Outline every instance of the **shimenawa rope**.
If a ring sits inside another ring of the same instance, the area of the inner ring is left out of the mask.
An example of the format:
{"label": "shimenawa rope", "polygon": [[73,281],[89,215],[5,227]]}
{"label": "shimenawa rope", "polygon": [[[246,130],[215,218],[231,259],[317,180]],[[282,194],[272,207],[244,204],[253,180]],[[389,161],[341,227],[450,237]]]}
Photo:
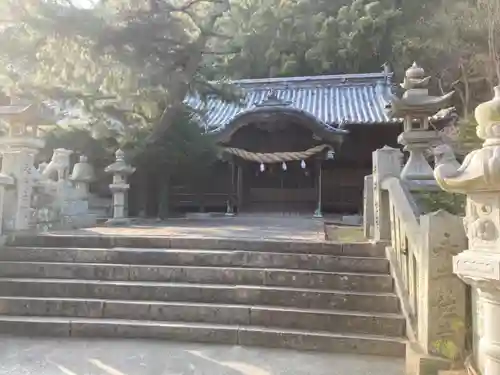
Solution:
{"label": "shimenawa rope", "polygon": [[265,153],[256,153],[237,148],[224,148],[224,151],[228,153],[242,158],[246,160],[255,162],[260,163],[268,164],[273,163],[279,163],[291,161],[304,160],[322,151],[327,148],[330,150],[331,146],[324,144],[309,149],[301,152],[287,152]]}

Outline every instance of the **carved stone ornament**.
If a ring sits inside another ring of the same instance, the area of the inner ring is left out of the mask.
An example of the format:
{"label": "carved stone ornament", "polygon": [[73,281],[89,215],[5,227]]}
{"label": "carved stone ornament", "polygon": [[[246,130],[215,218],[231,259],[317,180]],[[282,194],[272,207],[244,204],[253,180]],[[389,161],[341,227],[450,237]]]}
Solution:
{"label": "carved stone ornament", "polygon": [[[434,174],[437,182],[446,191],[465,194],[475,192],[497,191],[500,192],[500,86],[495,88],[495,97],[490,101],[482,104],[477,107],[475,112],[475,116],[478,123],[476,131],[479,138],[485,141],[481,149],[475,150],[468,154],[459,168],[456,168],[446,160],[440,163],[435,169]],[[448,147],[443,145],[438,148]]]}

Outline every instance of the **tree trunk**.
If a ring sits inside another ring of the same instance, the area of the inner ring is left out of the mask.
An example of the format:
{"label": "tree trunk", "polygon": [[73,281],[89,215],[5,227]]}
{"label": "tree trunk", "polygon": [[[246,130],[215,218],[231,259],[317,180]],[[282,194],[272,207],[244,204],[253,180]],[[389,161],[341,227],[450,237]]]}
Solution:
{"label": "tree trunk", "polygon": [[161,182],[162,185],[160,191],[159,204],[158,217],[163,220],[168,219],[170,212],[170,174],[166,173],[163,178]]}
{"label": "tree trunk", "polygon": [[143,168],[139,167],[133,177],[135,181],[134,187],[135,191],[134,197],[135,203],[135,214],[139,217],[144,219],[147,215],[147,184],[148,172]]}

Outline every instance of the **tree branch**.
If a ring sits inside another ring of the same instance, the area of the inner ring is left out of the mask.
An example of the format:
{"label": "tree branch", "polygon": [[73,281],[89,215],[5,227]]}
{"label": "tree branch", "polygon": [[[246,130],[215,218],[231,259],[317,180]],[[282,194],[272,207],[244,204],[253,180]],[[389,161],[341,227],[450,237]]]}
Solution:
{"label": "tree branch", "polygon": [[[189,85],[190,81],[198,69],[203,57],[203,53],[209,36],[201,33],[193,45],[193,53],[189,55],[188,59],[183,70],[179,76],[175,77],[175,81],[169,91],[173,93],[173,99],[166,105],[155,130],[151,135],[150,140],[154,140],[170,127],[175,119],[184,107],[183,102],[189,91]],[[213,29],[217,21],[230,6],[229,0],[217,0],[212,11],[213,12],[205,24],[205,28],[209,29]],[[214,9],[222,4],[225,6],[218,9]],[[195,0],[198,2],[204,1],[202,0]]]}

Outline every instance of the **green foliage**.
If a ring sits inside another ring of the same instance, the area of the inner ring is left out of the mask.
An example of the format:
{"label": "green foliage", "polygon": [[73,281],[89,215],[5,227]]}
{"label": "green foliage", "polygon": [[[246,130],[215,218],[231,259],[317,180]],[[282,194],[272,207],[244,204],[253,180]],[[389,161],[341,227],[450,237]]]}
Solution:
{"label": "green foliage", "polygon": [[[121,133],[148,125],[151,129],[166,129],[183,109],[182,101],[189,90],[201,85],[203,90],[217,92],[198,71],[208,42],[213,36],[212,28],[227,8],[227,0],[200,1],[162,0],[114,0],[102,1],[94,7],[86,8],[72,6],[71,1],[43,0],[6,0],[4,5],[8,19],[0,33],[0,73],[3,88],[11,95],[43,100],[50,99],[80,101],[93,116],[90,122],[111,125],[118,122],[122,125]],[[162,113],[156,114],[158,105],[162,107]]]}
{"label": "green foliage", "polygon": [[[154,176],[155,183],[159,186],[157,198],[158,208],[158,217],[163,218],[169,217],[169,192],[174,183],[180,181],[196,186],[203,186],[204,180],[208,178],[211,171],[211,166],[217,159],[216,148],[212,138],[202,133],[202,129],[189,113],[184,112],[168,129],[151,143],[147,129],[142,129],[136,133],[134,138],[129,139],[123,146],[127,153],[132,159],[132,163],[138,167],[138,171],[144,176],[148,174]],[[148,189],[147,185],[144,189]]]}
{"label": "green foliage", "polygon": [[431,349],[434,355],[435,354],[452,361],[451,365],[451,369],[462,369],[467,360],[469,354],[467,345],[461,348],[465,343],[469,334],[472,329],[471,325],[466,323],[463,319],[456,317],[449,317],[450,323],[451,333],[450,337],[434,341]]}
{"label": "green foliage", "polygon": [[465,215],[465,206],[466,200],[465,195],[448,193],[443,191],[422,191],[414,194],[417,201],[418,205],[424,213],[434,212],[442,209],[456,215],[463,216]]}
{"label": "green foliage", "polygon": [[368,1],[364,0],[323,2],[319,1],[247,0],[233,0],[231,11],[221,22],[220,31],[234,36],[230,43],[237,53],[225,55],[214,60],[220,67],[216,74],[237,77],[254,77],[306,75],[347,72],[378,71],[391,54],[393,39],[390,31],[401,14],[388,0]]}
{"label": "green foliage", "polygon": [[[455,103],[467,119],[477,103],[490,96],[496,70],[491,61],[487,18],[490,0],[481,0],[482,7],[478,7],[475,0],[414,1],[410,0],[121,0],[100,1],[97,6],[85,9],[64,5],[72,1],[44,0],[5,0],[2,4],[5,14],[12,19],[0,34],[0,76],[4,77],[3,87],[16,94],[43,97],[67,97],[80,99],[93,114],[100,114],[92,121],[106,124],[110,117],[126,123],[128,127],[141,127],[154,121],[162,128],[168,127],[182,110],[181,101],[189,90],[220,92],[206,78],[242,78],[379,71],[382,64],[388,61],[399,75],[416,59],[424,66],[429,74],[437,77],[438,90],[456,90]],[[164,110],[161,116],[147,116],[157,102]],[[113,100],[101,101],[102,97]]]}
{"label": "green foliage", "polygon": [[480,148],[483,142],[477,135],[476,132],[477,122],[471,117],[461,119],[459,123],[459,144],[458,153],[465,154],[475,149]]}
{"label": "green foliage", "polygon": [[205,70],[211,77],[227,77],[238,78],[368,72],[379,71],[382,64],[388,62],[400,78],[408,66],[415,60],[425,67],[428,73],[437,78],[435,90],[440,91],[456,90],[454,103],[466,119],[478,103],[490,97],[495,74],[490,58],[488,40],[488,26],[485,22],[487,7],[478,7],[475,0],[414,1],[410,0],[337,0],[333,1],[309,0],[232,0],[231,9],[219,24],[217,31],[222,34],[231,35],[230,41],[220,40],[213,45],[219,48],[228,45],[237,52],[218,56],[207,56],[205,62],[210,67]]}
{"label": "green foliage", "polygon": [[92,164],[96,164],[106,166],[110,164],[114,157],[114,152],[117,146],[115,139],[95,139],[89,131],[84,129],[67,129],[59,127],[45,134],[45,146],[38,155],[39,160],[50,160],[53,150],[57,148],[65,148],[73,150],[76,155],[83,155],[87,156]]}
{"label": "green foliage", "polygon": [[210,137],[203,134],[200,126],[192,117],[189,113],[183,113],[174,123],[162,136],[151,143],[148,137],[149,133],[147,129],[143,129],[133,138],[124,143],[123,148],[128,151],[128,154],[132,159],[135,164],[143,166],[150,170],[161,170],[165,173],[171,176],[182,174],[186,174],[200,177],[204,175],[205,171],[209,170],[209,166],[215,161],[217,156],[214,142]]}
{"label": "green foliage", "polygon": [[[325,67],[329,70],[348,72],[362,72],[379,71],[382,64],[391,59],[391,54],[394,41],[392,31],[401,15],[400,11],[394,8],[390,2],[384,1],[375,1],[369,2],[361,0],[354,0],[351,5],[342,6],[336,16],[328,18],[321,26],[316,50],[326,52],[328,61]],[[336,57],[342,57],[340,62]]]}

